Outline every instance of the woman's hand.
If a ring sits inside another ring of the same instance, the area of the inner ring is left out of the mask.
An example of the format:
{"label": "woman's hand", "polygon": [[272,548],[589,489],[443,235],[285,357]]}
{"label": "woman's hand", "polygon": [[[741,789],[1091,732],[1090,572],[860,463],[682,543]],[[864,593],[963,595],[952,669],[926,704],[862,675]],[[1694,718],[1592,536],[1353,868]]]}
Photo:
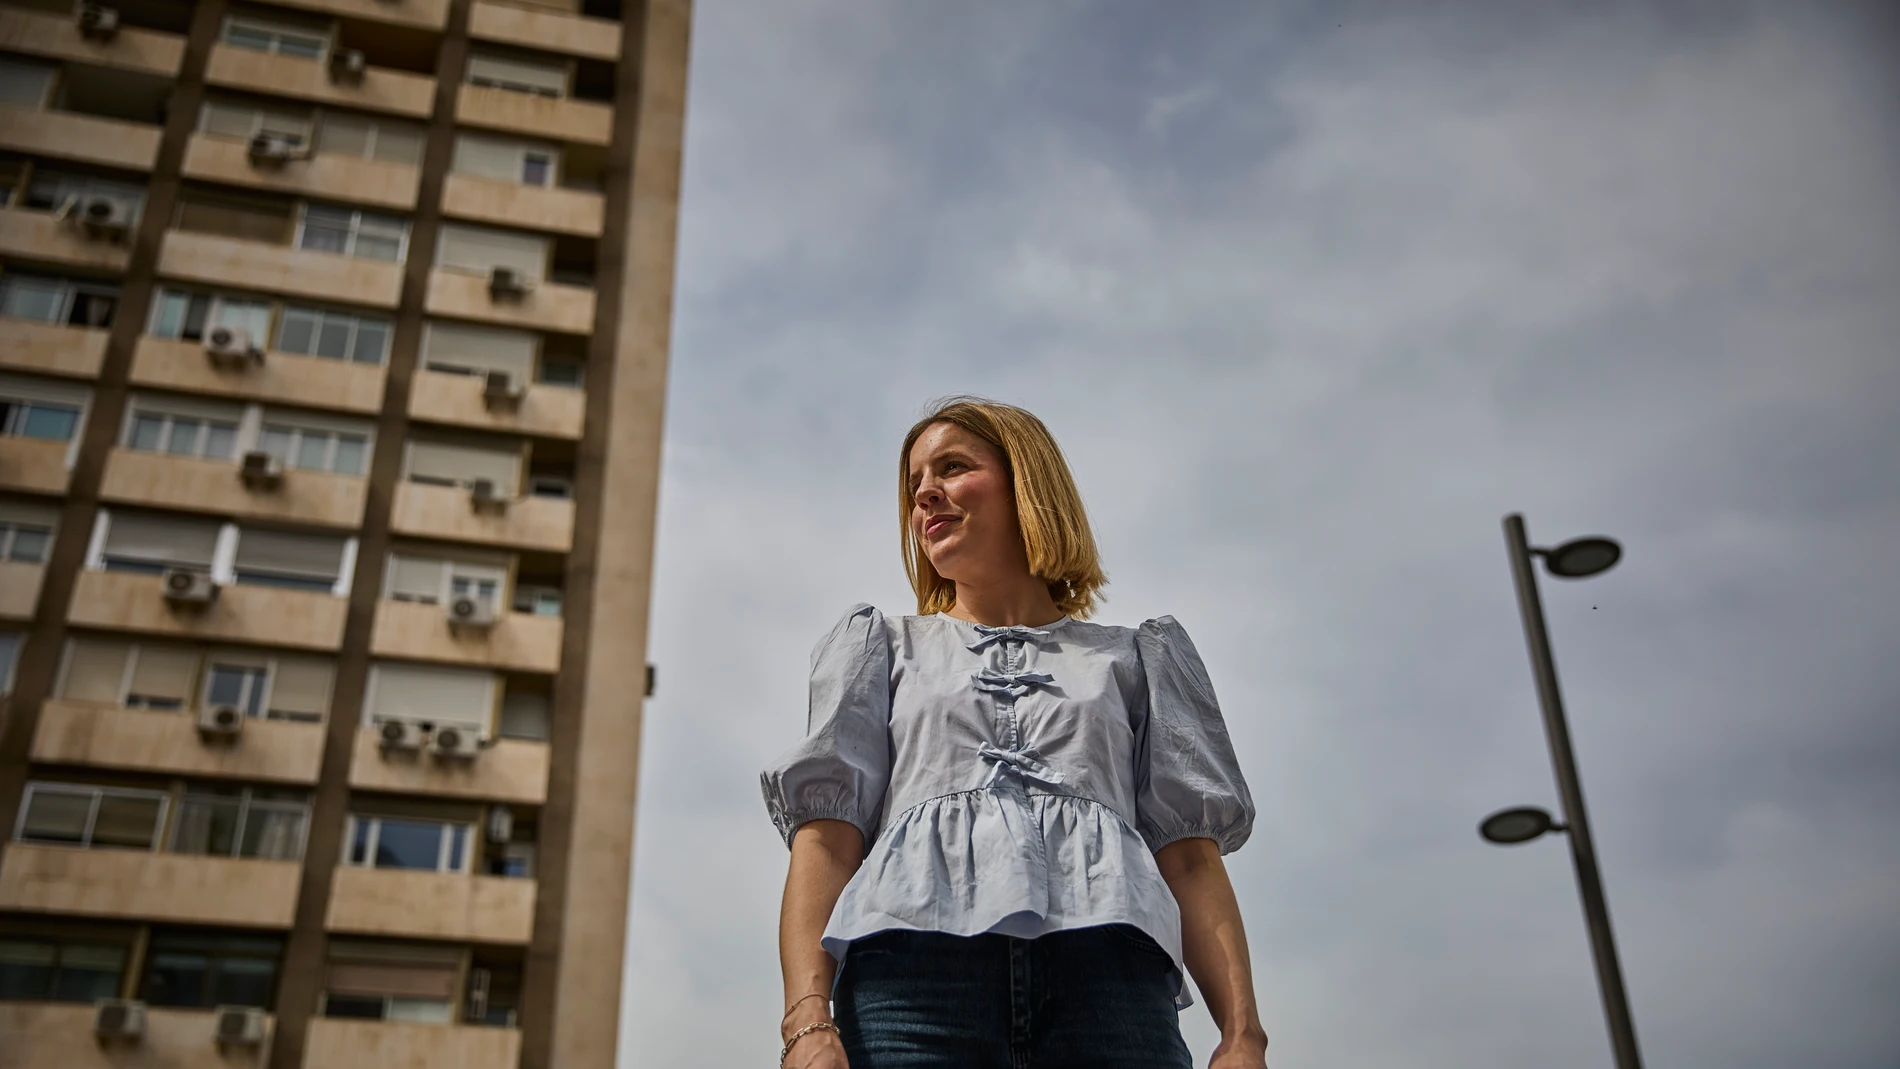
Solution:
{"label": "woman's hand", "polygon": [[[800,1037],[793,1045],[785,1058],[784,1069],[849,1069],[847,1057],[838,1034],[829,1030],[819,1029]],[[787,1018],[788,1025],[781,1035],[789,1036],[812,1020],[830,1020],[829,1014],[821,1009],[795,1024],[791,1023],[795,1018]]]}
{"label": "woman's hand", "polygon": [[1266,1040],[1263,1036],[1237,1036],[1223,1040],[1217,1047],[1209,1063],[1209,1069],[1265,1069]]}
{"label": "woman's hand", "polygon": [[1257,1013],[1250,960],[1238,905],[1216,844],[1211,839],[1185,838],[1164,846],[1156,855],[1157,865],[1180,907],[1184,962],[1194,979],[1223,1038],[1210,1061],[1210,1069],[1264,1069],[1267,1038]]}

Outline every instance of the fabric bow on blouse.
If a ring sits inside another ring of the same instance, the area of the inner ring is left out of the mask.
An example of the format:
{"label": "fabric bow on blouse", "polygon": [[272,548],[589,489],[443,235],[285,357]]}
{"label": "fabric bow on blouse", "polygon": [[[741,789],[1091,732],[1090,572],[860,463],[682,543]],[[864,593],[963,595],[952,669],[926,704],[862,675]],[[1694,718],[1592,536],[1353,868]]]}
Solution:
{"label": "fabric bow on blouse", "polygon": [[965,648],[973,652],[981,652],[989,645],[1005,640],[1027,642],[1049,636],[1049,631],[1020,625],[1012,625],[996,627],[980,624],[972,625],[979,636],[976,640],[967,644]]}

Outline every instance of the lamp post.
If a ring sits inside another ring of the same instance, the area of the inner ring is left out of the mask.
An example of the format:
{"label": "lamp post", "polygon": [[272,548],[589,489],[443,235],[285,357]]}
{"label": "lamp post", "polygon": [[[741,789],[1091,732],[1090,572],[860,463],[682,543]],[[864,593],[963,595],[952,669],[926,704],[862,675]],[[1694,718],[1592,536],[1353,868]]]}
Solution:
{"label": "lamp post", "polygon": [[1479,826],[1482,837],[1501,846],[1524,843],[1553,831],[1567,832],[1617,1069],[1640,1069],[1641,1063],[1569,735],[1532,560],[1533,556],[1543,557],[1546,568],[1558,578],[1577,579],[1599,574],[1614,566],[1622,553],[1618,544],[1607,538],[1580,538],[1551,549],[1529,546],[1523,516],[1511,513],[1503,522],[1517,595],[1563,811],[1563,824],[1541,809],[1522,807],[1496,812]]}

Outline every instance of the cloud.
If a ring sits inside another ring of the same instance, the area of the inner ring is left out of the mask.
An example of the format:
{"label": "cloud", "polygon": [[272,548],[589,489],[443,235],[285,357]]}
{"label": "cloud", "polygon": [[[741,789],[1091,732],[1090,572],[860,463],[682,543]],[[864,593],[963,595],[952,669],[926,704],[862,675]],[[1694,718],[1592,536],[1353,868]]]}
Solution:
{"label": "cloud", "polygon": [[[738,1065],[773,1054],[779,1001],[773,928],[784,857],[758,801],[755,773],[798,733],[808,647],[851,601],[905,610],[891,499],[896,440],[930,396],[973,389],[1029,405],[1050,421],[1075,465],[1112,572],[1108,620],[1179,615],[1206,655],[1263,812],[1259,831],[1231,864],[1250,929],[1276,1065],[1596,1066],[1608,1052],[1563,843],[1499,851],[1476,839],[1476,820],[1509,803],[1555,804],[1496,520],[1522,509],[1539,539],[1607,530],[1629,547],[1615,573],[1545,592],[1641,1038],[1656,1065],[1846,1069],[1900,1058],[1888,994],[1900,986],[1900,843],[1876,821],[1900,802],[1900,673],[1890,661],[1900,590],[1889,547],[1899,519],[1900,151],[1892,14],[1877,5],[1287,5],[882,5],[703,1],[699,4],[654,634],[661,682],[645,741],[623,1063]],[[1198,1007],[1183,1022],[1203,1058],[1214,1036]]]}

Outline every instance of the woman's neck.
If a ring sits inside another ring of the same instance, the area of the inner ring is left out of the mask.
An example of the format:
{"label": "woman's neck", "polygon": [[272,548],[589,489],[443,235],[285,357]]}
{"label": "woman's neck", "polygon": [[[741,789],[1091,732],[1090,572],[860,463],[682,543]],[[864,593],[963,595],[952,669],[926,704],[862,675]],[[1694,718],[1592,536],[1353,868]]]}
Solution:
{"label": "woman's neck", "polygon": [[1061,620],[1064,615],[1050,596],[1046,582],[1032,577],[1025,577],[1026,581],[980,585],[958,582],[955,604],[947,611],[947,615],[970,622],[993,626],[1042,626]]}

